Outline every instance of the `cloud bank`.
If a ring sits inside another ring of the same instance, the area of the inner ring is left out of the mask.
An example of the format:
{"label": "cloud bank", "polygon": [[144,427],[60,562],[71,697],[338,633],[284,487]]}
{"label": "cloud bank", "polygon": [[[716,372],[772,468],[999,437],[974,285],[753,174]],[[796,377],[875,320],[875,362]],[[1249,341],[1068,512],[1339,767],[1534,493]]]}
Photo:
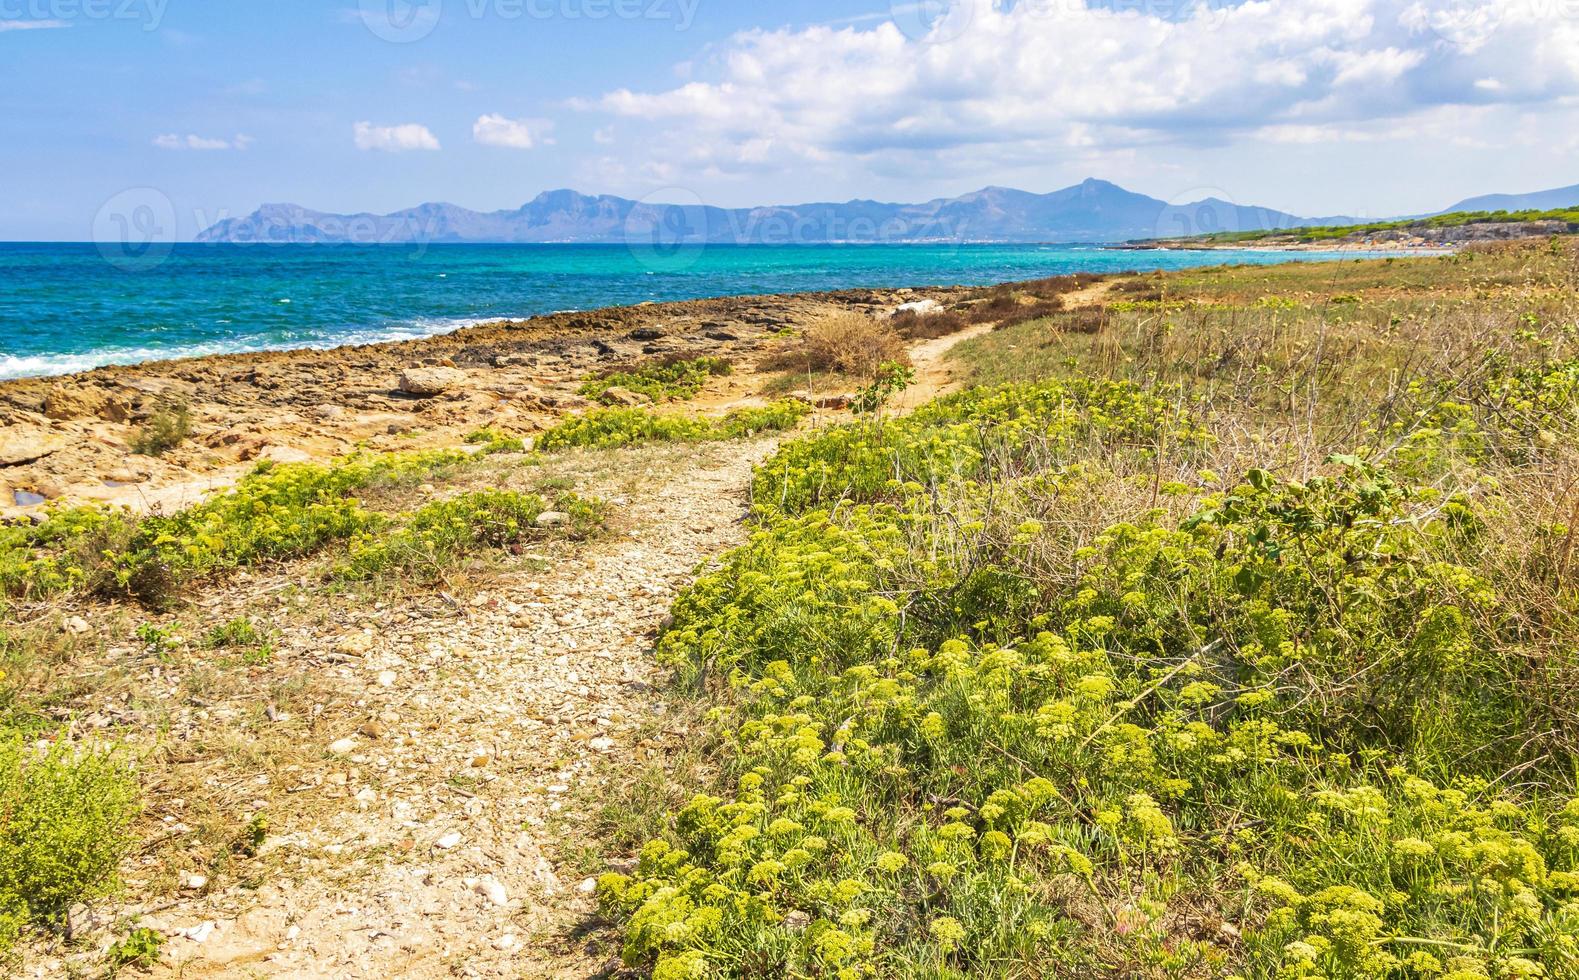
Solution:
{"label": "cloud bank", "polygon": [[745,173],[812,163],[834,166],[860,159],[909,160],[960,154],[979,162],[1014,162],[1071,149],[1219,145],[1251,138],[1283,143],[1374,139],[1407,123],[1442,125],[1444,109],[1481,119],[1487,109],[1574,104],[1579,97],[1579,0],[1149,0],[1116,0],[1111,7],[1089,7],[1083,0],[965,0],[935,19],[923,19],[924,9],[896,6],[894,19],[872,25],[743,31],[725,44],[697,82],[651,91],[620,89],[579,106],[638,121],[669,135],[664,156],[700,172]]}

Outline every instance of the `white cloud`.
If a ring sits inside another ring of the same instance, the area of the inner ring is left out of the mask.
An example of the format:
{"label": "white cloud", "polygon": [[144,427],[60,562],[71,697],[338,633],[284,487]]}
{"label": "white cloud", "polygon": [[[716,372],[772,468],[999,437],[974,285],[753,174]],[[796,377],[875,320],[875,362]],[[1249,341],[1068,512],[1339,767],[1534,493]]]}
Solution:
{"label": "white cloud", "polygon": [[477,119],[473,127],[473,138],[478,144],[519,149],[531,149],[534,145],[534,131],[540,127],[531,120],[514,120],[498,114],[485,114]]}
{"label": "white cloud", "polygon": [[365,120],[354,123],[353,132],[354,142],[358,149],[397,152],[412,150],[440,150],[440,143],[427,127],[419,124],[409,123],[390,126],[377,126]]}
{"label": "white cloud", "polygon": [[1532,107],[1579,95],[1579,16],[1561,16],[1526,0],[1252,0],[1234,5],[1158,3],[1176,16],[1149,16],[1124,3],[1107,10],[1074,0],[959,0],[931,26],[900,24],[747,31],[730,38],[686,83],[650,91],[620,89],[576,107],[597,110],[647,126],[660,156],[690,172],[755,173],[821,167],[833,173],[863,162],[872,172],[928,161],[972,162],[976,169],[1097,149],[1112,152],[1134,147],[1223,145],[1249,135],[1284,143],[1363,138],[1356,130],[1380,122],[1401,123],[1441,107]]}
{"label": "white cloud", "polygon": [[243,150],[249,147],[254,141],[252,137],[240,134],[231,139],[203,137],[195,134],[181,135],[172,133],[157,135],[152,141],[154,146],[168,150],[198,150],[202,151]]}
{"label": "white cloud", "polygon": [[0,33],[15,31],[50,29],[61,29],[70,27],[69,22],[57,19],[43,19],[41,20],[0,20]]}

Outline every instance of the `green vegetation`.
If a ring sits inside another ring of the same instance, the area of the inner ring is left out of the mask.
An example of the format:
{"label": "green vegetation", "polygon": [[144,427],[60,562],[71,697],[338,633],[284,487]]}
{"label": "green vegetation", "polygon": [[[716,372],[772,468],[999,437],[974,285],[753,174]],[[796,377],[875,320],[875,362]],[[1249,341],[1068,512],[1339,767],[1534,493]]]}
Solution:
{"label": "green vegetation", "polygon": [[[486,549],[499,549],[518,544],[531,536],[556,533],[578,538],[588,537],[603,526],[605,505],[564,492],[551,505],[539,495],[486,489],[431,503],[412,512],[397,529],[354,535],[350,541],[347,559],[338,570],[343,578],[372,578],[396,572],[436,578],[459,558]],[[551,511],[564,517],[550,526],[539,526],[539,517]]]}
{"label": "green vegetation", "polygon": [[621,388],[643,396],[655,402],[690,399],[695,397],[711,377],[729,375],[733,367],[727,359],[716,357],[703,357],[689,360],[659,360],[640,365],[630,370],[613,372],[589,378],[578,391],[584,396],[606,402],[609,388]]}
{"label": "green vegetation", "polygon": [[783,400],[765,406],[734,409],[719,419],[674,415],[660,415],[641,408],[605,408],[566,418],[542,434],[537,443],[544,452],[573,448],[609,448],[653,441],[707,441],[731,439],[793,428],[810,410],[803,402]]}
{"label": "green vegetation", "polygon": [[383,455],[357,455],[329,464],[262,464],[230,490],[170,516],[132,517],[123,512],[94,507],[57,508],[41,524],[0,526],[0,590],[13,595],[38,596],[78,587],[111,594],[128,594],[155,606],[169,604],[183,581],[211,571],[303,555],[388,522],[390,518],[364,507],[355,492],[402,483],[413,484],[459,465],[468,457],[462,452],[434,451]]}
{"label": "green vegetation", "polygon": [[914,369],[896,362],[886,362],[879,366],[875,380],[857,392],[851,404],[852,413],[867,414],[879,411],[894,396],[909,388],[915,378]]}
{"label": "green vegetation", "polygon": [[[1441,295],[1402,293],[1384,264],[1269,274],[1308,291],[1296,304],[1259,304],[1270,286],[1247,269],[1169,277],[1186,306],[1116,312],[1094,330],[1061,329],[1060,315],[982,336],[962,352],[981,386],[888,421],[864,419],[788,443],[759,470],[753,491],[757,531],[678,599],[657,653],[684,686],[713,701],[708,723],[725,744],[720,781],[672,810],[631,874],[604,874],[598,894],[622,929],[624,959],[660,978],[734,976],[1418,978],[1579,976],[1579,685],[1579,593],[1573,585],[1574,483],[1579,476],[1579,261],[1526,247],[1433,267]],[[1481,273],[1522,284],[1501,293],[1475,288]]]}
{"label": "green vegetation", "polygon": [[119,969],[130,966],[145,969],[153,967],[158,961],[159,955],[164,943],[164,936],[153,928],[139,927],[131,930],[121,939],[112,944],[107,951],[107,957],[112,967]]}
{"label": "green vegetation", "polygon": [[1445,228],[1487,223],[1520,223],[1552,221],[1565,222],[1571,230],[1579,226],[1579,208],[1562,208],[1547,210],[1494,211],[1456,212],[1420,218],[1412,218],[1338,226],[1319,226],[1237,232],[1223,232],[1200,236],[1204,240],[1226,243],[1254,241],[1270,238],[1293,238],[1302,242],[1319,242],[1396,230]]}
{"label": "green vegetation", "polygon": [[527,451],[527,442],[522,438],[502,433],[494,429],[485,427],[467,435],[466,443],[480,446],[482,454],[487,455],[499,453],[518,453]]}
{"label": "green vegetation", "polygon": [[128,762],[115,752],[61,737],[41,749],[15,732],[0,729],[0,957],[5,956],[24,928],[59,923],[73,903],[102,894],[114,885],[117,864],[130,846],[129,824],[137,810],[135,781]]}
{"label": "green vegetation", "polygon": [[158,407],[132,437],[131,450],[135,454],[158,457],[184,442],[190,437],[190,410],[185,404],[177,403]]}

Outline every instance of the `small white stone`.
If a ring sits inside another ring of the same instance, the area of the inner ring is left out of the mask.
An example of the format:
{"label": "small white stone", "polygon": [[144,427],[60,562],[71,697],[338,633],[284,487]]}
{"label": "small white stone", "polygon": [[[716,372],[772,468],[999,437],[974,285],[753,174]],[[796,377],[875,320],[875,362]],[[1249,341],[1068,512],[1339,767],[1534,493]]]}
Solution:
{"label": "small white stone", "polygon": [[492,876],[486,876],[476,881],[472,888],[475,893],[486,898],[493,904],[501,907],[508,904],[508,895],[504,885]]}
{"label": "small white stone", "polygon": [[614,748],[615,744],[613,739],[606,737],[599,737],[590,740],[588,744],[595,752],[605,753],[610,751]]}
{"label": "small white stone", "polygon": [[377,683],[383,687],[392,687],[398,677],[393,670],[383,670],[378,673],[377,678]]}
{"label": "small white stone", "polygon": [[492,945],[495,950],[506,951],[513,949],[518,945],[519,941],[513,934],[505,934],[493,940]]}
{"label": "small white stone", "polygon": [[344,737],[330,744],[328,748],[329,752],[338,755],[348,754],[355,750],[357,746],[356,740],[351,737]]}
{"label": "small white stone", "polygon": [[589,895],[595,893],[597,886],[597,879],[594,877],[588,877],[578,884],[577,889],[578,893]]}
{"label": "small white stone", "polygon": [[176,934],[188,939],[197,944],[203,944],[216,928],[216,923],[212,921],[204,921],[198,925],[189,928],[176,930]]}
{"label": "small white stone", "polygon": [[196,891],[203,889],[208,883],[208,879],[205,875],[189,872],[181,875],[181,887],[183,890]]}
{"label": "small white stone", "polygon": [[455,847],[462,841],[463,837],[459,832],[451,831],[438,838],[435,842],[436,847],[447,850]]}

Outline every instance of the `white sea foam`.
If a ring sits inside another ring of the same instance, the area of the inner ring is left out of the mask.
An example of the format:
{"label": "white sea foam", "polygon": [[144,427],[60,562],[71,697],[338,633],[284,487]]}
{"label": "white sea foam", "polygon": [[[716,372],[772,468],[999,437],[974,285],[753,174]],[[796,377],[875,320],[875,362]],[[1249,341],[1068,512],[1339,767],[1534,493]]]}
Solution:
{"label": "white sea foam", "polygon": [[19,355],[0,353],[0,380],[70,374],[102,366],[131,364],[224,354],[296,349],[325,349],[418,339],[446,334],[468,327],[511,319],[507,317],[480,318],[423,318],[408,323],[352,330],[319,339],[295,342],[271,343],[259,338],[238,337],[226,340],[167,347],[136,347],[104,348],[77,353]]}

